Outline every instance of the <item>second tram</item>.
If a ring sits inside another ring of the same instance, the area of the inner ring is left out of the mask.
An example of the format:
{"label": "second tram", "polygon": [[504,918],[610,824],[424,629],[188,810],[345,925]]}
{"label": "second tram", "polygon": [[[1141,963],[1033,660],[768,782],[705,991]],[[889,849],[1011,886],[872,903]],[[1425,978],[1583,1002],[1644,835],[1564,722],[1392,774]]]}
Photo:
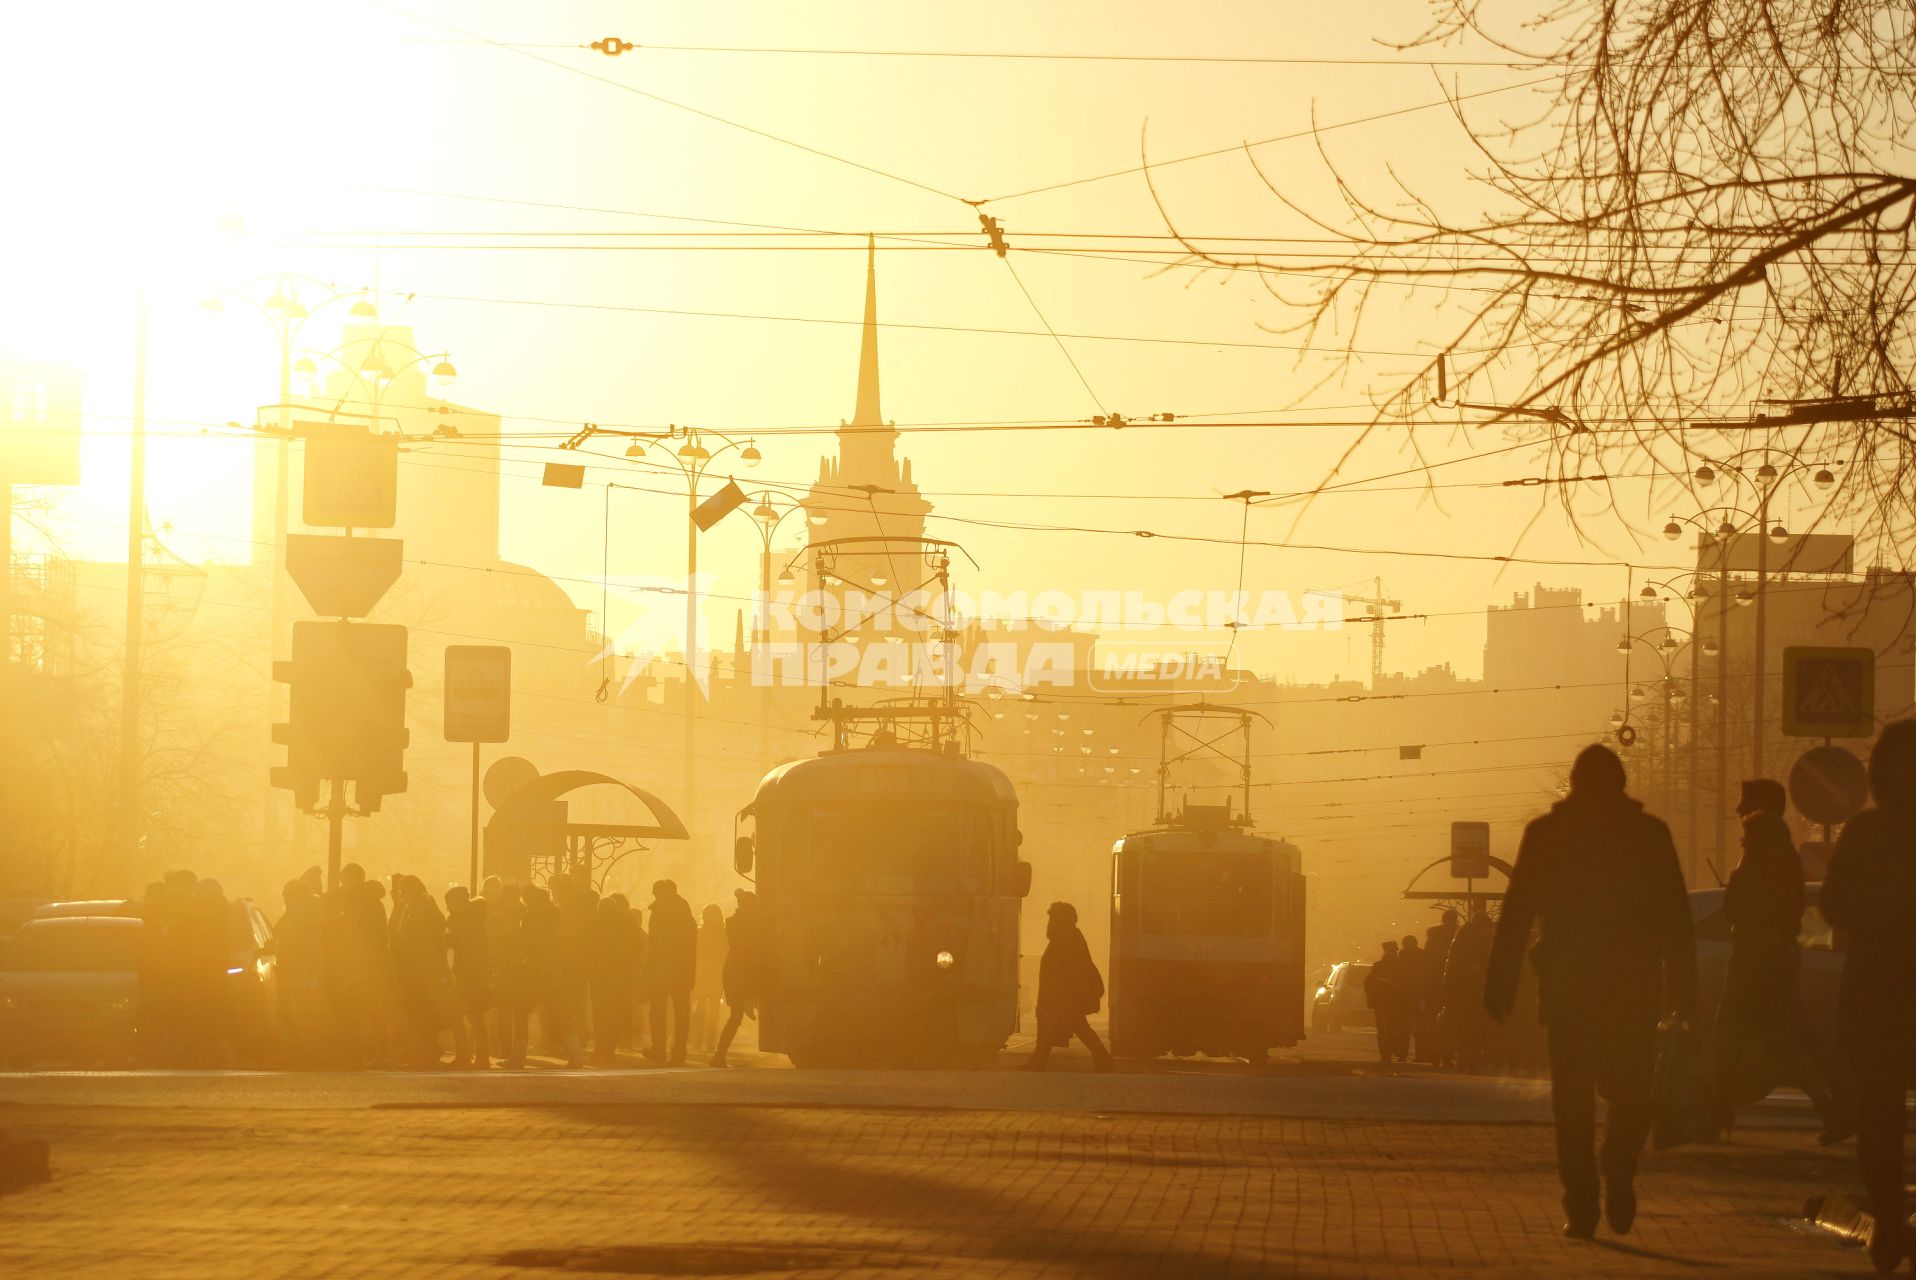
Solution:
{"label": "second tram", "polygon": [[1223,806],[1189,806],[1162,827],[1125,836],[1115,843],[1111,927],[1110,1031],[1112,1052],[1121,1057],[1148,1058],[1164,1054],[1242,1056],[1260,1062],[1271,1048],[1292,1046],[1305,1037],[1304,884],[1301,852],[1288,842],[1252,833]]}

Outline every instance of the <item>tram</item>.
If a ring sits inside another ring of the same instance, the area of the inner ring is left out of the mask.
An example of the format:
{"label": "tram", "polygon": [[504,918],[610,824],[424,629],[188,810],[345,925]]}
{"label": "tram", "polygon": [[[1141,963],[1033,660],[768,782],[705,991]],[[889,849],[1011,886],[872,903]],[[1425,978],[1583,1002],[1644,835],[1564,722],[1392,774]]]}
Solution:
{"label": "tram", "polygon": [[[1160,826],[1127,835],[1113,843],[1110,980],[1110,1046],[1117,1057],[1150,1058],[1165,1054],[1235,1056],[1261,1062],[1272,1048],[1293,1046],[1305,1037],[1305,889],[1301,851],[1291,843],[1252,832],[1247,807],[1234,812],[1229,804],[1184,804],[1174,816],[1160,811]],[[1245,740],[1241,768],[1245,796],[1249,797],[1249,715],[1201,704],[1159,713],[1202,721],[1222,714],[1240,718]],[[1168,753],[1161,780],[1173,762]],[[1216,752],[1215,734],[1205,744]]]}
{"label": "tram", "polygon": [[949,741],[929,750],[901,747],[882,734],[876,744],[786,763],[765,776],[741,818],[734,856],[740,874],[753,876],[772,939],[772,964],[760,1009],[760,1047],[787,1055],[796,1066],[981,1065],[992,1063],[1018,1025],[1019,908],[1030,887],[1031,867],[1019,858],[1018,801],[1010,780],[997,768],[963,757]]}

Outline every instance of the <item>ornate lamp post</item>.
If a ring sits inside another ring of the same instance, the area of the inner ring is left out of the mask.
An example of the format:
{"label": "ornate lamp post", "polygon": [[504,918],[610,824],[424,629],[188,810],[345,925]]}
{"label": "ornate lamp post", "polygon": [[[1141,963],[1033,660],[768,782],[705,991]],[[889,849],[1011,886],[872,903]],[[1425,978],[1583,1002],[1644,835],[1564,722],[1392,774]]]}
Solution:
{"label": "ornate lamp post", "polygon": [[697,551],[699,486],[715,461],[729,452],[736,451],[740,462],[751,468],[763,459],[752,438],[738,440],[718,432],[672,426],[666,435],[657,437],[634,435],[626,451],[627,458],[642,459],[655,452],[680,472],[688,492],[685,647],[685,677],[686,703],[684,720],[683,771],[687,822],[697,827],[697,700],[695,687],[697,666]]}
{"label": "ornate lamp post", "polygon": [[[1660,667],[1663,799],[1667,811],[1676,805],[1674,754],[1676,730],[1673,700],[1675,684],[1686,683],[1692,711],[1688,820],[1690,858],[1694,864],[1696,845],[1695,707],[1698,698],[1696,657],[1702,648],[1691,631],[1665,625],[1651,628],[1641,633],[1622,635],[1616,648],[1625,655],[1625,676],[1626,694],[1619,732],[1629,723],[1633,700],[1643,697],[1646,692],[1630,683],[1630,659],[1639,645],[1649,650]],[[1685,650],[1691,654],[1691,675],[1687,678],[1674,675],[1676,664]],[[1644,590],[1654,596],[1652,587]]]}
{"label": "ornate lamp post", "polygon": [[[1771,446],[1758,446],[1737,452],[1723,460],[1700,464],[1692,475],[1697,484],[1708,489],[1723,475],[1750,486],[1758,496],[1757,508],[1753,518],[1758,532],[1756,578],[1754,598],[1756,609],[1753,651],[1752,777],[1763,777],[1766,733],[1766,638],[1768,559],[1770,544],[1786,544],[1792,536],[1787,528],[1771,520],[1771,500],[1785,481],[1807,473],[1816,489],[1827,491],[1837,482],[1831,464],[1807,461],[1788,450]],[[1721,550],[1725,582],[1728,574],[1728,546]]]}

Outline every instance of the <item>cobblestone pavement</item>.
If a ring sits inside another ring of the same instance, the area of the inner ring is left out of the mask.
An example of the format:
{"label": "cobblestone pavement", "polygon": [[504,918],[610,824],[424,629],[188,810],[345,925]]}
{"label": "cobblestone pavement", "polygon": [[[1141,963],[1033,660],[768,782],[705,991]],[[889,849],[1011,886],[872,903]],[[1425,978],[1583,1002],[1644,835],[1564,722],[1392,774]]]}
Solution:
{"label": "cobblestone pavement", "polygon": [[484,1277],[581,1272],[618,1275],[1283,1276],[1804,1276],[1866,1274],[1865,1258],[1791,1222],[1808,1193],[1851,1182],[1849,1152],[1821,1152],[1802,1130],[1745,1131],[1736,1144],[1655,1155],[1643,1174],[1644,1210],[1632,1237],[1581,1244],[1561,1241],[1549,1129],[1530,1122],[1475,1124],[1249,1115],[608,1102],[441,1102],[330,1106],[196,1104],[189,1081],[174,1080],[175,1106],[0,1102],[0,1126],[53,1142],[54,1179],[0,1199],[0,1275],[151,1277]]}

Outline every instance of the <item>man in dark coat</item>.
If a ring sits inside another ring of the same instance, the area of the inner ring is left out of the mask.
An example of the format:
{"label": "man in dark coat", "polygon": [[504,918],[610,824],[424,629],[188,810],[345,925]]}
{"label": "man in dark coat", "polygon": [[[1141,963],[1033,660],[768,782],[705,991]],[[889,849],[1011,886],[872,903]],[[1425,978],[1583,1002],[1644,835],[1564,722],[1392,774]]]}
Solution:
{"label": "man in dark coat", "polygon": [[1610,749],[1594,744],[1580,752],[1571,771],[1569,795],[1525,828],[1492,948],[1484,998],[1488,1015],[1501,1022],[1513,1010],[1521,967],[1534,926],[1540,933],[1531,958],[1538,977],[1540,1016],[1548,1041],[1559,1169],[1567,1218],[1564,1235],[1581,1239],[1594,1235],[1599,1205],[1599,1167],[1595,1149],[1595,1098],[1600,1090],[1610,1103],[1602,1157],[1606,1215],[1613,1230],[1626,1233],[1635,1220],[1635,1165],[1651,1128],[1657,1025],[1666,1009],[1685,1019],[1695,1015],[1695,957],[1690,915],[1682,873],[1668,827],[1626,794],[1624,765]]}
{"label": "man in dark coat", "polygon": [[1031,1070],[1043,1070],[1054,1047],[1065,1045],[1074,1033],[1090,1051],[1097,1071],[1111,1071],[1114,1061],[1100,1037],[1088,1024],[1088,1015],[1099,1009],[1106,988],[1078,925],[1075,906],[1057,901],[1048,908],[1047,946],[1041,960],[1036,1011],[1037,1032],[1035,1049],[1024,1067]]}
{"label": "man in dark coat", "polygon": [[[691,992],[696,978],[697,924],[690,907],[671,880],[655,881],[648,940],[645,951],[645,985],[651,1000],[650,1019],[651,1045],[644,1056],[655,1062],[684,1066],[688,1040]],[[673,1017],[669,1057],[665,1049],[668,1006]]]}
{"label": "man in dark coat", "polygon": [[1398,942],[1387,940],[1382,943],[1380,958],[1372,964],[1364,983],[1366,1001],[1372,1012],[1379,1060],[1390,1063],[1396,1056],[1396,1046],[1400,1028],[1402,1000],[1398,980]]}
{"label": "man in dark coat", "polygon": [[[1393,1051],[1398,1060],[1407,1063],[1413,1058],[1413,1038],[1417,1033],[1422,1017],[1422,998],[1427,977],[1427,957],[1415,935],[1406,935],[1401,939],[1395,978],[1399,1003],[1396,1040]],[[1420,1052],[1424,1046],[1418,1042],[1417,1048]]]}
{"label": "man in dark coat", "polygon": [[1801,862],[1784,817],[1786,794],[1782,785],[1771,779],[1745,780],[1737,811],[1742,819],[1742,858],[1724,886],[1723,911],[1731,932],[1732,949],[1714,1032],[1715,1091],[1722,1128],[1729,1128],[1751,1058],[1805,1090],[1823,1119],[1825,1145],[1844,1140],[1854,1131],[1801,1005],[1797,984],[1800,959],[1798,941],[1804,904],[1804,876]]}
{"label": "man in dark coat", "polygon": [[[545,888],[527,885],[521,891],[525,911],[520,925],[523,948],[522,970],[528,999],[523,1007],[525,1017],[537,1008],[544,1038],[560,1042],[568,1068],[577,1069],[584,1066],[581,1025],[571,1017],[564,976],[564,922]],[[529,1033],[516,1036],[521,1043],[529,1042]]]}
{"label": "man in dark coat", "polygon": [[721,1031],[711,1063],[715,1067],[726,1067],[729,1050],[746,1016],[754,1011],[770,980],[772,961],[771,941],[755,892],[735,889],[737,908],[726,925],[726,944],[723,974],[724,999],[730,1014]]}
{"label": "man in dark coat", "polygon": [[1868,762],[1873,805],[1846,822],[1830,861],[1819,899],[1821,912],[1847,943],[1838,1004],[1839,1044],[1852,1072],[1858,1110],[1857,1154],[1876,1225],[1869,1251],[1879,1271],[1892,1271],[1911,1248],[1905,1217],[1903,1160],[1906,1092],[1916,1074],[1916,908],[1916,721],[1902,720],[1884,729]]}
{"label": "man in dark coat", "polygon": [[473,898],[464,886],[454,885],[446,891],[446,938],[451,961],[454,1020],[455,1066],[489,1070],[492,1063],[487,1022],[488,1015],[498,1002],[493,972],[487,902],[483,897]]}
{"label": "man in dark coat", "polygon": [[1460,1070],[1474,1073],[1487,1065],[1490,1036],[1482,1001],[1494,929],[1486,912],[1476,907],[1451,942],[1447,952],[1443,982],[1442,1017],[1445,1023],[1447,1042]]}

